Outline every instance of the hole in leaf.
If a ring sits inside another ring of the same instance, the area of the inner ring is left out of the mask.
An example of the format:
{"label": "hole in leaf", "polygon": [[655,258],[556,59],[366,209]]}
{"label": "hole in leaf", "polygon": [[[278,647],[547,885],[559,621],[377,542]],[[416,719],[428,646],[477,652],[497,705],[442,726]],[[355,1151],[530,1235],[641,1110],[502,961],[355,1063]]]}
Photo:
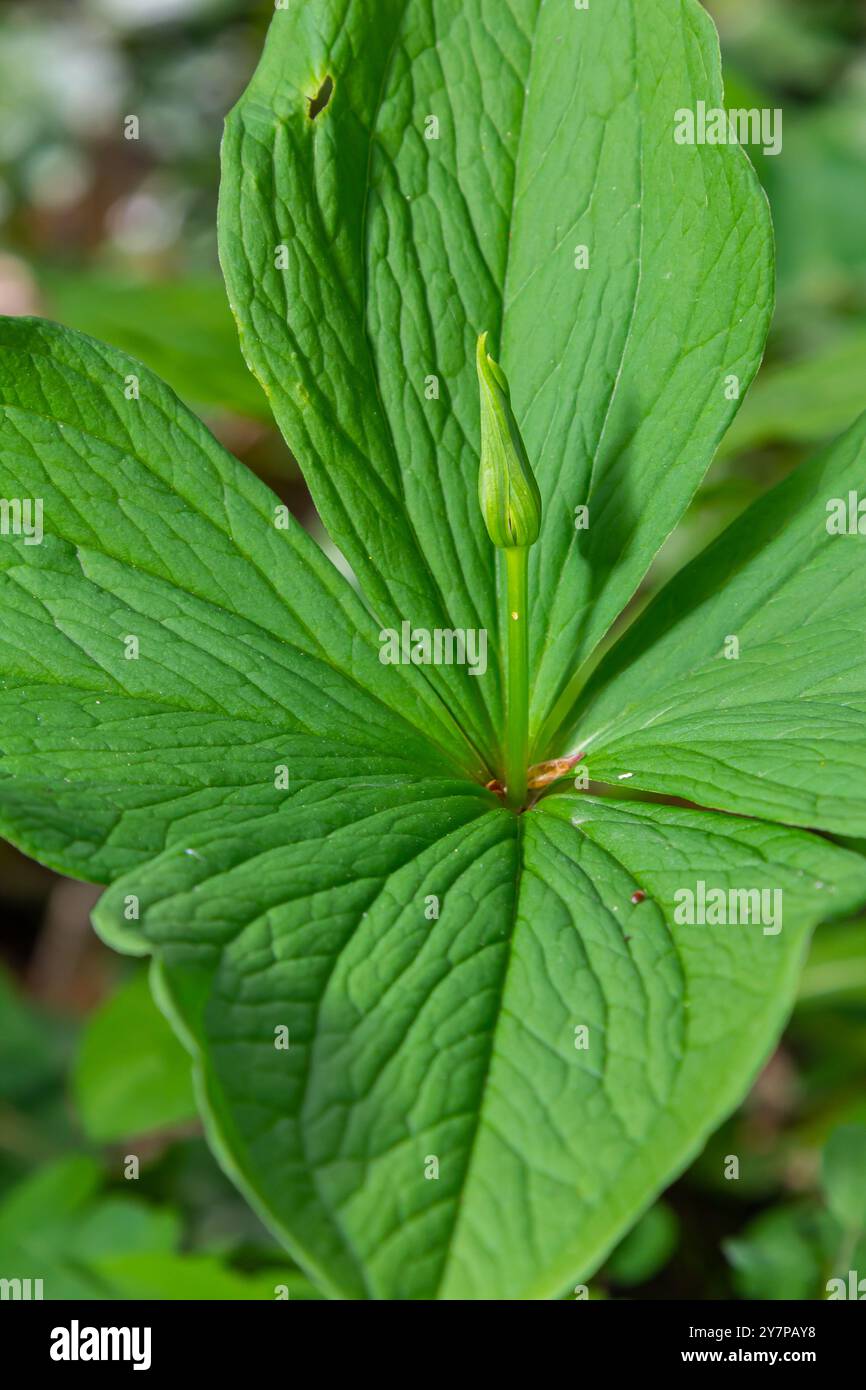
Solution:
{"label": "hole in leaf", "polygon": [[308,116],[313,121],[328,104],[333,91],[334,84],[331,76],[327,75],[321,85],[315,97],[308,98],[309,106]]}

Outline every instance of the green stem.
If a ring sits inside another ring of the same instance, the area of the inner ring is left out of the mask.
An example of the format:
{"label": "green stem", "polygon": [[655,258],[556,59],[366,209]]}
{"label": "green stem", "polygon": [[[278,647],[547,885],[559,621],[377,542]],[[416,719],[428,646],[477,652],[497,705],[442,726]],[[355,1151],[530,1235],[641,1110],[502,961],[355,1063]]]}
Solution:
{"label": "green stem", "polygon": [[505,549],[507,587],[505,701],[506,738],[505,745],[505,773],[506,803],[511,809],[518,810],[524,806],[527,794],[528,749],[528,547]]}

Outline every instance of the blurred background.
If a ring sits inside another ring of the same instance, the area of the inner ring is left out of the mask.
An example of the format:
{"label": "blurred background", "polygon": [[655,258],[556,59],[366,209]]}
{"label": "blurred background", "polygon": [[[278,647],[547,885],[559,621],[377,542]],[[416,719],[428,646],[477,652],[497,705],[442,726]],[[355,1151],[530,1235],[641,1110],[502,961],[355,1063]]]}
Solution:
{"label": "blurred background", "polygon": [[[126,349],[155,369],[199,412],[226,446],[267,481],[322,540],[309,496],[269,416],[263,395],[242,363],[217,264],[215,225],[221,121],[251,75],[273,7],[272,0],[8,0],[0,5],[0,314],[43,314]],[[201,1136],[184,1056],[151,1002],[142,967],[108,953],[88,925],[98,890],[55,876],[0,843],[0,1273],[33,1270],[55,1297],[272,1298],[277,1284],[295,1297],[316,1296],[219,1171]],[[866,408],[866,9],[861,0],[706,0],[721,32],[729,106],[783,108],[785,146],[777,159],[750,151],[772,204],[778,249],[778,309],[765,364],[683,526],[665,548],[644,588],[644,597],[762,492]],[[689,1171],[642,1220],[591,1283],[593,1298],[826,1298],[826,1280],[866,1266],[866,919],[818,930],[789,1031],[745,1102]],[[724,1176],[730,1154],[739,1159],[739,1179]],[[140,1161],[138,1180],[125,1178],[130,1154]]]}

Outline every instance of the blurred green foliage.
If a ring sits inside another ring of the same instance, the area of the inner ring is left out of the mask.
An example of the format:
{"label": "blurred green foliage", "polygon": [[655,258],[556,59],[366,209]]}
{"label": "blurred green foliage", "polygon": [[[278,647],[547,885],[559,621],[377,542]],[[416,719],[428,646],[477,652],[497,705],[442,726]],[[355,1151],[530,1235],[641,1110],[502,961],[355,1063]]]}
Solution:
{"label": "blurred green foliage", "polygon": [[178,1214],[132,1196],[105,1194],[103,1167],[94,1159],[81,1155],[56,1161],[12,1188],[0,1205],[0,1265],[6,1278],[41,1278],[46,1299],[119,1299],[128,1298],[238,1300],[284,1297],[316,1298],[315,1292],[297,1272],[279,1265],[251,1274],[235,1271],[216,1256],[179,1253],[182,1224]]}
{"label": "blurred green foliage", "polygon": [[319,1297],[218,1171],[201,1138],[194,1112],[188,1060],[152,1001],[143,969],[137,970],[77,1029],[29,1005],[5,974],[0,973],[0,1131],[4,1160],[0,1170],[0,1278],[42,1278],[45,1298],[271,1299]]}
{"label": "blurred green foliage", "polygon": [[650,1280],[664,1268],[675,1252],[679,1237],[679,1222],[674,1212],[663,1202],[658,1202],[648,1210],[614,1251],[605,1266],[604,1277],[615,1285],[627,1289],[636,1287]]}
{"label": "blurred green foliage", "polygon": [[73,1072],[73,1094],[83,1129],[90,1139],[104,1143],[195,1120],[196,1112],[188,1056],[155,1005],[149,986],[147,970],[140,968],[90,1016],[83,1031]]}
{"label": "blurred green foliage", "polygon": [[189,277],[161,282],[136,281],[103,272],[43,270],[40,275],[47,316],[73,326],[138,358],[169,383],[190,406],[200,411],[216,408],[270,424],[271,416],[265,395],[242,360],[237,331],[220,278]]}
{"label": "blurred green foliage", "polygon": [[735,1287],[742,1297],[756,1299],[810,1299],[827,1297],[831,1280],[840,1280],[847,1290],[852,1272],[858,1285],[866,1269],[866,1126],[843,1126],[833,1131],[824,1150],[820,1193],[812,1200],[770,1208],[752,1221],[740,1237],[726,1242],[725,1249],[734,1270]]}
{"label": "blurred green foliage", "polygon": [[828,1206],[841,1231],[859,1236],[866,1234],[866,1126],[844,1126],[835,1130],[829,1140],[823,1154],[822,1183]]}

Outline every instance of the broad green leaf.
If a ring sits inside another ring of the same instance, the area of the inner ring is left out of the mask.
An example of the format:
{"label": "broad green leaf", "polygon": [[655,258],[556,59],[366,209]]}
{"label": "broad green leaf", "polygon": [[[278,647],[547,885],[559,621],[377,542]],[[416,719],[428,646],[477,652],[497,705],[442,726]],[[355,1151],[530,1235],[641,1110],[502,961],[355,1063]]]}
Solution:
{"label": "broad green leaf", "polygon": [[859,534],[830,534],[828,506],[835,498],[849,510],[851,493],[863,495],[866,478],[866,415],[839,441],[764,497],[667,586],[601,664],[563,741],[587,749],[590,778],[677,796],[730,811],[853,835],[866,834],[866,610],[863,580],[866,538]]}
{"label": "broad green leaf", "polygon": [[830,1209],[845,1231],[866,1233],[866,1126],[844,1126],[836,1130],[830,1137],[823,1156],[822,1184]]}
{"label": "broad green leaf", "polygon": [[88,272],[79,267],[75,272],[44,268],[39,274],[40,285],[47,295],[49,314],[72,328],[103,340],[143,361],[189,403],[203,408],[219,408],[270,423],[272,417],[265,396],[245,367],[238,345],[237,334],[221,282],[217,277],[162,281],[141,281],[101,272]]}
{"label": "broad green leaf", "polygon": [[[496,577],[472,488],[478,465],[478,397],[474,363],[475,335],[486,328],[511,385],[515,408],[544,499],[543,537],[533,551],[533,727],[537,732],[558,696],[570,703],[567,682],[626,603],[691,497],[736,407],[732,377],[744,392],[759,362],[772,298],[769,209],[740,149],[676,144],[673,119],[680,108],[723,105],[718,46],[711,21],[695,0],[611,0],[580,11],[564,1],[510,0],[492,13],[482,0],[310,0],[275,13],[259,69],[226,125],[220,219],[221,258],[246,357],[268,394],[287,441],[307,474],[319,511],[378,613],[420,625],[497,628]],[[473,682],[446,668],[434,675],[489,757],[499,741],[501,705],[497,681]],[[575,507],[589,504],[590,529],[575,531]]]}
{"label": "broad green leaf", "polygon": [[102,1142],[137,1136],[154,1129],[195,1119],[196,1113],[188,1057],[154,1003],[145,971],[138,971],[89,1018],[80,1043],[73,1079],[76,1105],[84,1130],[91,1139]]}
{"label": "broad green leaf", "polygon": [[[788,1016],[811,927],[866,902],[866,859],[767,817],[862,834],[863,800],[841,775],[861,767],[857,537],[826,538],[821,490],[856,486],[862,428],[766,502],[664,596],[602,664],[576,710],[592,776],[715,802],[739,815],[587,794],[549,795],[516,816],[486,787],[504,734],[498,679],[496,574],[476,503],[478,412],[473,343],[480,328],[494,338],[545,504],[545,528],[533,554],[533,715],[538,751],[561,751],[586,663],[686,505],[760,358],[771,290],[767,208],[740,150],[674,142],[677,108],[723,104],[715,33],[696,0],[613,0],[585,11],[551,0],[511,0],[492,17],[480,0],[313,0],[276,12],[262,64],[226,130],[221,249],[244,350],[309,476],[323,519],[359,576],[369,610],[298,526],[277,527],[277,500],[223,451],[166,387],[128,357],[50,324],[0,323],[0,496],[44,505],[45,538],[5,535],[0,550],[0,830],[48,864],[111,884],[94,917],[106,941],[151,957],[154,993],[191,1056],[210,1140],[227,1171],[310,1276],[337,1298],[550,1299],[591,1274],[743,1095]],[[458,666],[383,665],[379,628],[485,628],[492,658],[484,681]],[[174,1250],[96,1251],[88,1278],[127,1277],[129,1291],[172,1283]],[[734,615],[759,655],[719,666],[711,639]],[[710,889],[732,915],[759,902],[762,920],[721,925],[681,910]],[[762,738],[726,773],[719,741],[745,743],[759,703]],[[653,753],[672,699],[688,737]],[[574,507],[587,503],[590,528],[575,530]]]}
{"label": "broad green leaf", "polygon": [[[3,326],[3,487],[9,496],[44,488],[48,523],[42,546],[4,546],[6,595],[18,618],[2,648],[9,700],[3,734],[4,802],[27,813],[42,856],[61,852],[83,870],[121,876],[96,914],[102,933],[124,950],[153,952],[160,999],[195,1059],[211,1140],[228,1170],[311,1275],[333,1294],[352,1297],[551,1297],[592,1270],[743,1093],[789,1009],[808,930],[823,917],[849,912],[866,898],[864,859],[799,832],[714,814],[577,796],[549,798],[517,818],[466,773],[465,748],[416,671],[380,665],[376,630],[348,589],[300,533],[274,531],[269,494],[224,456],[164,389],[147,377],[135,409],[110,394],[129,362],[63,331],[18,321]],[[677,893],[700,884],[784,894],[784,929],[682,927],[673,916]],[[207,788],[237,765],[231,796],[201,800],[198,782],[189,793],[194,809],[180,824],[159,779],[185,771],[182,748]],[[272,743],[261,761],[232,763],[254,713],[298,775],[290,795],[274,796]],[[150,791],[149,812],[117,839],[99,830],[127,817],[139,776]],[[116,649],[130,631],[156,635],[126,667]],[[105,748],[104,705],[124,726]],[[188,711],[204,715],[184,743]],[[82,437],[85,411],[101,430]],[[20,696],[33,686],[30,724]],[[152,706],[166,716],[155,741]],[[590,1049],[573,1046],[585,1025]]]}
{"label": "broad green leaf", "polygon": [[[618,1238],[740,1097],[776,1037],[792,1001],[809,928],[822,917],[843,911],[866,892],[863,859],[803,833],[711,813],[580,796],[553,796],[517,819],[477,786],[428,782],[417,787],[319,789],[317,798],[195,840],[193,857],[173,849],[114,885],[97,908],[96,924],[112,945],[124,945],[124,898],[134,892],[143,904],[139,935],[154,951],[157,988],[196,1061],[210,1136],[225,1166],[302,1266],[333,1294],[352,1298],[554,1298],[574,1279],[592,1272]],[[702,882],[724,889],[779,890],[784,906],[780,927],[677,925],[676,894]],[[588,1048],[575,1046],[582,1026],[588,1029]]]}
{"label": "broad green leaf", "polygon": [[[0,827],[10,840],[60,870],[102,882],[188,835],[197,822],[267,809],[323,778],[373,773],[384,777],[480,766],[472,751],[415,666],[383,666],[376,626],[347,584],[294,521],[285,531],[273,525],[278,500],[220,446],[162,383],[130,359],[76,334],[36,320],[0,321],[0,497],[42,502],[44,535],[41,545],[11,534],[0,548]],[[289,793],[275,786],[275,768],[288,767]],[[125,385],[134,374],[139,399],[126,399]],[[138,659],[127,659],[130,637],[138,640]]]}

